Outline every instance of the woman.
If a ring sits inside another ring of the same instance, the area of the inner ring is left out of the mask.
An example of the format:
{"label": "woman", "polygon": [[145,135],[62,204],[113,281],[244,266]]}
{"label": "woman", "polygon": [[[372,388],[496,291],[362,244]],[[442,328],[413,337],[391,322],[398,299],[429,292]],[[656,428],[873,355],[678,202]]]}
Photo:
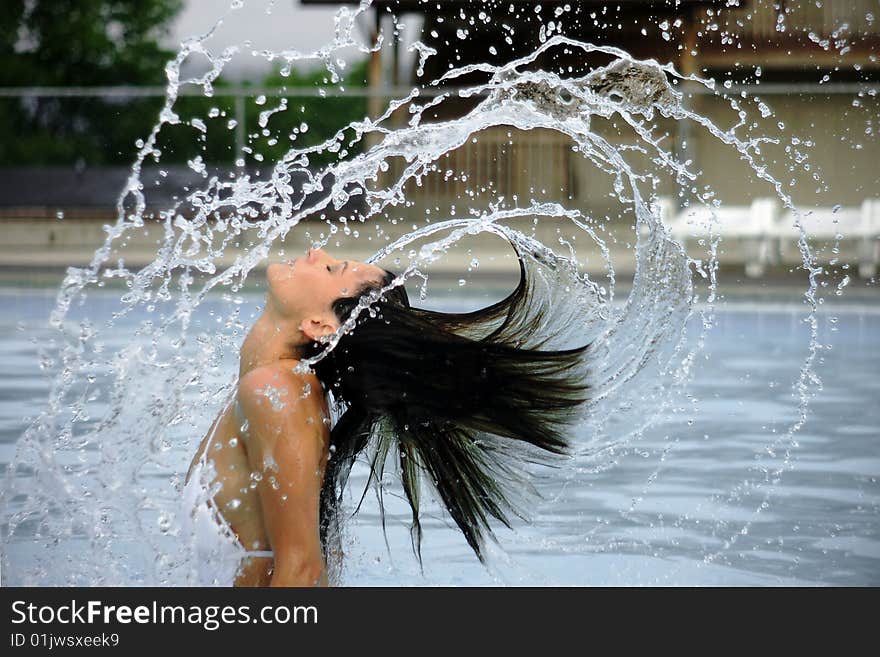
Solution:
{"label": "woman", "polygon": [[[213,583],[257,586],[328,585],[328,566],[339,563],[339,503],[353,461],[372,444],[371,477],[380,482],[388,454],[396,454],[406,498],[412,508],[412,546],[421,563],[419,512],[420,477],[424,472],[481,562],[485,535],[492,536],[490,517],[509,525],[509,513],[519,514],[512,497],[528,484],[521,465],[566,451],[565,428],[577,417],[587,389],[582,366],[585,347],[563,350],[540,350],[541,313],[529,312],[530,282],[520,257],[520,284],[506,299],[472,313],[448,314],[410,307],[405,291],[390,273],[367,263],[337,260],[320,249],[311,249],[306,257],[267,268],[267,304],[242,345],[238,389],[202,442],[190,468],[186,490],[198,543],[216,545],[202,564],[222,571]],[[304,375],[294,370],[302,358],[312,359],[313,371]],[[344,324],[346,328],[329,352],[324,343]],[[328,393],[340,417],[331,431]]]}

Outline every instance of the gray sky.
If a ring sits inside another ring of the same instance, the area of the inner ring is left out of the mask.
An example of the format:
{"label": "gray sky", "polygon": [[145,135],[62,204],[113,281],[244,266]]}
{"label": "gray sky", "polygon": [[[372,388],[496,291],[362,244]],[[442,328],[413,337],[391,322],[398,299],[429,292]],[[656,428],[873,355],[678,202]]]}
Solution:
{"label": "gray sky", "polygon": [[297,0],[245,0],[242,8],[230,11],[231,0],[186,0],[185,6],[172,30],[170,47],[177,48],[182,39],[208,31],[224,14],[228,14],[219,29],[208,43],[212,51],[219,52],[226,46],[251,41],[251,47],[243,49],[224,70],[231,77],[245,77],[250,72],[265,72],[268,66],[263,58],[251,56],[250,51],[268,49],[276,51],[292,48],[301,51],[312,51],[332,40],[334,33],[334,16],[336,9],[302,7]]}
{"label": "gray sky", "polygon": [[[184,38],[207,32],[222,16],[227,15],[220,28],[206,45],[214,52],[219,53],[226,45],[241,44],[250,39],[251,46],[245,48],[223,69],[229,78],[237,79],[265,73],[269,67],[264,58],[251,55],[251,51],[268,49],[274,51],[293,49],[303,52],[315,50],[333,40],[334,32],[334,16],[339,6],[328,8],[303,7],[298,0],[244,0],[242,8],[230,11],[233,0],[186,0],[185,6],[172,30],[169,46],[176,49]],[[354,33],[366,44],[365,32],[359,29]],[[351,50],[349,57],[357,53]]]}

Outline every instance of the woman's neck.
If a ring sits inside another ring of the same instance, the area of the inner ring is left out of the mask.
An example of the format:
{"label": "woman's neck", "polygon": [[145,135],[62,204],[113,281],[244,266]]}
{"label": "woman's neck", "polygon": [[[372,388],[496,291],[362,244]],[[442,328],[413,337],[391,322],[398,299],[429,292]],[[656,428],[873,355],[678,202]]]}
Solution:
{"label": "woman's neck", "polygon": [[301,354],[299,340],[305,339],[295,321],[279,318],[268,306],[254,324],[245,339],[240,350],[240,364],[239,377],[243,376],[253,369],[285,359],[301,359]]}

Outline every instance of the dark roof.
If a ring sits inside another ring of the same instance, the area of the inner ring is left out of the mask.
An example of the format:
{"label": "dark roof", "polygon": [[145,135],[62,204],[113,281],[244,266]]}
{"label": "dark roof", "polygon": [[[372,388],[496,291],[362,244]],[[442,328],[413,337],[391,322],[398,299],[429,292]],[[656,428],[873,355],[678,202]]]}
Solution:
{"label": "dark roof", "polygon": [[[407,0],[373,0],[372,7],[379,9],[387,8],[425,13],[437,13],[438,4],[442,9],[471,5],[482,10],[488,11],[499,9],[505,12],[510,4],[540,4],[534,0],[500,0],[496,3],[478,3],[472,0]],[[746,0],[733,1],[727,0],[576,0],[577,6],[600,6],[619,7],[631,10],[653,10],[662,9],[673,11],[688,7],[705,6],[719,6],[730,7],[744,4]],[[299,0],[302,5],[359,5],[361,0]],[[542,6],[554,6],[568,4],[573,4],[572,0],[540,0]]]}
{"label": "dark roof", "polygon": [[[72,166],[55,166],[51,167],[0,167],[0,218],[28,217],[35,218],[41,217],[52,218],[61,210],[68,217],[82,216],[86,217],[115,215],[117,201],[131,174],[131,167],[90,167],[78,169]],[[161,167],[166,175],[160,176],[160,167],[145,167],[140,177],[145,193],[148,214],[174,208],[193,191],[207,188],[207,179],[183,165]],[[209,178],[215,175],[221,180],[247,175],[253,180],[259,180],[264,173],[268,176],[270,172],[251,169],[244,171],[230,167],[208,170]],[[305,174],[291,174],[291,183],[296,191],[300,182],[304,182]],[[338,211],[343,212],[363,201],[360,196],[354,196],[348,205]],[[181,203],[177,210],[183,214],[191,213],[193,208]],[[315,192],[316,196],[321,196],[323,192]],[[298,200],[297,191],[292,196]]]}
{"label": "dark roof", "polygon": [[[671,9],[685,5],[716,5],[731,6],[737,3],[730,3],[726,0],[577,0],[578,5],[591,5],[595,6],[610,5],[632,8],[656,9],[660,7]],[[450,7],[456,7],[464,5],[472,5],[476,8],[478,3],[472,0],[401,0],[373,0],[373,7],[390,7],[402,9],[423,11],[436,11],[438,5]],[[539,4],[536,0],[499,0],[494,6],[481,0],[478,5],[482,9],[506,9],[508,5],[513,4],[533,5],[538,4],[550,6],[572,4],[572,0],[541,0]],[[307,5],[359,5],[361,0],[299,0],[300,4]]]}
{"label": "dark roof", "polygon": [[[84,208],[113,208],[131,173],[130,167],[89,167],[78,169],[72,166],[53,166],[49,167],[0,167],[0,208],[22,207],[41,208],[73,207]],[[148,195],[149,205],[163,207],[173,205],[173,196],[185,191],[186,187],[203,183],[202,176],[185,166],[162,167],[168,173],[166,177],[160,179],[158,167],[146,168],[141,176],[145,189],[152,190]],[[161,185],[154,184],[161,179]]]}

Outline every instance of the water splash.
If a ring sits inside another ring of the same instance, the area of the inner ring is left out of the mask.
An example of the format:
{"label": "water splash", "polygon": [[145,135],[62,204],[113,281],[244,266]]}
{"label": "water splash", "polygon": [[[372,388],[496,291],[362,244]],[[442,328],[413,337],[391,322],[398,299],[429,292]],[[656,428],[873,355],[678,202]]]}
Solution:
{"label": "water splash", "polygon": [[[566,326],[553,346],[592,343],[588,374],[595,394],[585,412],[576,457],[563,479],[570,481],[610,468],[681,398],[712,323],[719,237],[710,237],[705,261],[692,258],[668,232],[652,192],[656,174],[638,170],[626,157],[631,150],[646,155],[714,216],[719,205],[710,191],[697,191],[698,175],[664,149],[655,130],[655,117],[693,122],[742,157],[795,215],[809,287],[805,293],[810,331],[808,354],[795,385],[799,400],[797,420],[766,447],[768,455],[783,449],[782,465],[763,471],[764,496],[754,514],[761,513],[787,466],[816,384],[818,280],[822,272],[812,258],[797,208],[759,158],[764,137],[741,138],[736,129],[723,130],[682,104],[682,88],[689,84],[714,88],[714,82],[680,74],[670,65],[636,60],[620,49],[550,35],[533,53],[502,65],[476,64],[452,69],[391,102],[380,116],[356,122],[318,145],[291,149],[272,166],[266,180],[212,176],[195,160],[206,181],[182,201],[158,214],[164,233],[152,263],[135,272],[110,260],[123,252],[127,237],[145,228],[148,192],[141,180],[145,161],[162,159],[156,144],[161,131],[182,121],[175,108],[182,85],[201,86],[206,97],[238,47],[215,54],[208,48],[214,30],[185,42],[166,68],[167,94],[155,128],[138,147],[137,157],[117,205],[117,218],[88,267],[68,270],[50,319],[58,347],[47,354],[55,373],[46,410],[25,430],[7,474],[3,497],[4,543],[36,542],[39,555],[19,576],[21,584],[181,584],[191,582],[192,568],[175,514],[182,478],[182,465],[204,420],[204,408],[219,409],[234,389],[231,361],[248,326],[240,311],[240,294],[251,271],[304,220],[360,201],[359,222],[375,221],[390,208],[408,206],[407,188],[443,171],[442,159],[485,130],[503,126],[521,131],[550,130],[569,138],[573,151],[612,181],[617,202],[632,212],[635,273],[631,289],[622,304],[615,299],[615,269],[600,220],[578,209],[534,200],[520,207],[459,201],[468,210],[412,231],[377,251],[374,261],[399,254],[409,261],[392,285],[427,277],[426,266],[443,258],[465,237],[489,232],[510,241],[542,286],[535,310],[544,310],[553,326]],[[302,60],[321,60],[335,85],[340,79],[339,51],[353,47],[368,53],[383,46],[362,47],[352,35],[357,17],[370,8],[366,1],[355,11],[339,10],[333,43],[313,53],[262,51],[264,59],[284,61],[282,72]],[[604,261],[605,280],[599,282],[580,272],[577,249],[569,241],[566,254],[513,226],[521,218],[567,222]],[[560,48],[609,56],[613,61],[581,77],[565,77],[533,67],[542,54]],[[91,291],[116,278],[126,287],[109,319],[101,326],[76,312]],[[225,307],[213,329],[198,331],[192,319],[216,289],[224,290]],[[615,118],[627,125],[636,141],[627,148],[612,144],[593,129],[594,121]],[[706,279],[707,297],[696,339],[685,331],[698,299],[691,270]],[[464,98],[476,101],[471,110],[458,118],[428,122],[427,117],[444,103]],[[138,316],[137,328],[109,353],[104,343],[125,316]],[[357,143],[368,145],[362,154],[319,167],[309,166],[314,156],[348,151]],[[212,62],[209,72],[181,80],[182,65],[195,54]],[[261,127],[287,108],[285,103],[261,112]],[[750,521],[731,531],[724,550],[748,531]],[[447,85],[481,74],[487,80],[450,90]],[[415,45],[422,71],[434,49]],[[236,243],[244,244],[228,267],[219,263]],[[411,117],[402,128],[391,118],[404,107]],[[133,545],[147,544],[141,560],[132,559]],[[206,123],[197,117],[189,122],[204,135]],[[643,490],[644,497],[674,442]],[[344,216],[330,227],[347,229]],[[705,554],[707,564],[719,553]]]}

